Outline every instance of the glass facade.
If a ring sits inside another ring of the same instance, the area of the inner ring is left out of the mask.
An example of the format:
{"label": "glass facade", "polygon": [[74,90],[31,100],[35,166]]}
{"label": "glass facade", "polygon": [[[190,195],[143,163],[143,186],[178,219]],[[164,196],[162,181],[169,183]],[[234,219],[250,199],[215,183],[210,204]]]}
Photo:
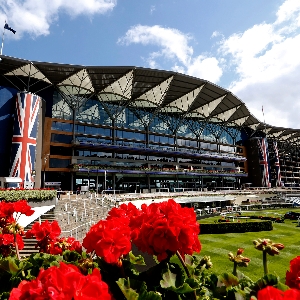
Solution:
{"label": "glass facade", "polygon": [[[232,187],[239,184],[236,178],[237,170],[244,170],[244,164],[240,154],[237,150],[236,141],[241,139],[241,131],[236,128],[228,128],[217,123],[211,123],[197,119],[182,119],[181,115],[156,113],[153,109],[139,108],[128,105],[121,105],[116,95],[109,94],[110,103],[92,99],[86,99],[75,115],[76,116],[74,126],[72,121],[67,121],[61,111],[61,107],[66,107],[64,101],[60,99],[60,106],[54,103],[52,107],[52,117],[56,119],[52,121],[51,130],[51,142],[70,144],[74,146],[74,151],[70,148],[60,153],[61,156],[70,155],[72,159],[51,159],[50,168],[70,167],[75,176],[75,183],[86,179],[86,174],[91,178],[96,175],[102,177],[104,170],[112,185],[119,189],[129,186],[126,182],[141,182],[150,189],[158,186],[172,189],[176,187],[195,188],[215,186],[214,182],[221,186],[226,184]],[[59,148],[52,145],[50,149],[51,156],[59,153]],[[71,143],[75,134],[75,143]]]}
{"label": "glass facade", "polygon": [[[36,151],[37,175],[42,183],[42,171],[48,180],[61,180],[64,189],[74,188],[77,183],[92,180],[94,185],[96,173],[103,186],[104,174],[111,186],[138,192],[138,185],[140,189],[165,188],[202,188],[229,186],[233,188],[240,187],[242,182],[262,186],[263,169],[260,160],[261,150],[256,141],[265,138],[271,146],[267,149],[269,155],[270,181],[273,186],[300,186],[299,129],[279,128],[262,123],[251,114],[245,103],[227,90],[208,81],[169,71],[145,69],[138,67],[112,67],[68,65],[35,62],[7,57],[2,57],[1,71],[2,77],[0,96],[2,111],[0,122],[2,126],[0,151],[1,155],[2,176],[8,176],[12,141],[12,118],[15,100],[18,92],[24,89],[24,82],[28,82],[29,92],[43,98],[39,127],[42,131],[43,138],[36,141],[40,151]],[[46,165],[43,159],[50,155]],[[32,65],[36,71],[31,73]],[[41,158],[37,155],[41,151]]]}

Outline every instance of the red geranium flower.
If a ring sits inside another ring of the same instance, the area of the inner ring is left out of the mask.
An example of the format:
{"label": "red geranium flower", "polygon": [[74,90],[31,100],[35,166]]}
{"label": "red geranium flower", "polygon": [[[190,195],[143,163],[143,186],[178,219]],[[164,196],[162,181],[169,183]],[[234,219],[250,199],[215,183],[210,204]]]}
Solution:
{"label": "red geranium flower", "polygon": [[163,260],[170,254],[175,254],[176,251],[179,251],[181,255],[188,254],[193,254],[193,252],[200,252],[201,246],[198,238],[199,230],[199,225],[196,221],[196,216],[194,210],[190,208],[183,208],[172,199],[159,203],[153,203],[148,206],[142,205],[143,216],[139,220],[141,224],[136,223],[137,227],[133,228],[133,232],[132,236],[134,244],[142,251],[152,254],[157,255],[159,261]]}
{"label": "red geranium flower", "polygon": [[141,215],[141,211],[134,205],[130,202],[129,201],[128,205],[123,203],[117,208],[112,208],[108,214],[108,215],[107,219],[114,218],[121,218],[119,217],[131,219],[133,217]]}
{"label": "red geranium flower", "polygon": [[27,216],[31,216],[34,212],[30,206],[28,204],[26,200],[19,200],[21,201],[13,202],[3,202],[5,201],[0,202],[0,217],[4,217],[6,218],[13,215],[13,213],[17,213],[24,214]]}
{"label": "red geranium flower", "polygon": [[5,218],[13,215],[14,211],[14,204],[10,202],[6,202],[2,201],[1,203],[0,201],[0,216],[1,218]]}
{"label": "red geranium flower", "polygon": [[81,254],[82,252],[82,247],[79,241],[75,240],[75,238],[71,237],[66,238],[62,237],[64,238],[56,238],[55,241],[51,241],[48,246],[46,252],[54,255],[61,254],[66,250],[75,251]]}
{"label": "red geranium flower", "polygon": [[108,263],[117,263],[122,255],[128,254],[131,249],[130,233],[130,229],[127,224],[126,220],[122,217],[118,218],[113,218],[106,220],[101,220],[96,224],[92,226],[83,241],[83,247],[85,247],[88,253],[94,251]]}
{"label": "red geranium flower", "polygon": [[8,245],[14,243],[14,236],[11,234],[1,234],[0,237],[0,245]]}
{"label": "red geranium flower", "polygon": [[300,298],[300,293],[299,291],[295,289],[291,289],[287,290],[284,292],[272,286],[267,286],[267,287],[259,291],[257,296],[258,300],[299,300]]}
{"label": "red geranium flower", "polygon": [[31,281],[22,281],[17,288],[14,288],[11,292],[9,300],[22,300],[33,299],[44,300],[52,299],[67,300],[99,299],[110,300],[112,298],[109,292],[107,284],[101,280],[101,276],[98,269],[94,269],[92,274],[85,276],[81,274],[76,266],[61,262],[59,268],[55,266],[51,267],[46,270],[41,269],[36,279]]}
{"label": "red geranium flower", "polygon": [[300,289],[300,256],[297,256],[297,257],[291,260],[290,263],[290,270],[286,272],[286,285],[287,285],[291,288],[293,288]]}
{"label": "red geranium flower", "polygon": [[13,204],[14,211],[17,213],[25,214],[27,216],[31,216],[34,212],[34,211],[28,204],[26,200],[21,200],[14,203]]}
{"label": "red geranium flower", "polygon": [[40,224],[37,222],[31,227],[33,228],[25,233],[27,238],[35,237],[38,242],[35,248],[40,248],[40,252],[48,253],[53,255],[60,254],[67,250],[73,251],[77,251],[78,253],[82,253],[82,247],[80,243],[72,237],[64,238],[65,237],[59,238],[61,231],[60,227],[57,221],[50,222],[46,221]]}
{"label": "red geranium flower", "polygon": [[57,221],[50,222],[46,220],[40,224],[41,223],[37,222],[32,226],[32,229],[26,232],[26,237],[31,237],[35,236],[35,238],[39,241],[40,241],[46,238],[50,240],[54,240],[60,235],[61,231],[61,230]]}
{"label": "red geranium flower", "polygon": [[74,300],[100,299],[104,300],[108,300],[112,299],[112,297],[109,291],[108,286],[106,283],[101,280],[101,275],[99,269],[94,268],[92,274],[81,278],[80,282],[79,282],[74,295]]}

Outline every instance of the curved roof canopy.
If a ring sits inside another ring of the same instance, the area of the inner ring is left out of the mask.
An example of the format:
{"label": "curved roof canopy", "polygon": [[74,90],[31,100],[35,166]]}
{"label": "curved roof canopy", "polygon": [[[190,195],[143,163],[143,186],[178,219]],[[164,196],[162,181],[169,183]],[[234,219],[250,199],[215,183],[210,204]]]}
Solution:
{"label": "curved roof canopy", "polygon": [[253,116],[243,102],[229,91],[218,86],[208,81],[170,71],[165,71],[134,67],[110,67],[67,65],[53,63],[37,62],[13,58],[6,56],[0,56],[0,85],[13,87],[21,91],[26,90],[32,93],[40,94],[44,90],[52,86],[60,93],[70,106],[75,108],[79,106],[81,102],[92,97],[104,102],[114,102],[134,108],[148,109],[168,114],[179,114],[185,118],[194,118],[216,123],[221,123],[229,126],[248,127],[252,129],[265,131],[268,135],[277,139],[295,141],[300,138],[300,130],[274,127],[263,123]]}

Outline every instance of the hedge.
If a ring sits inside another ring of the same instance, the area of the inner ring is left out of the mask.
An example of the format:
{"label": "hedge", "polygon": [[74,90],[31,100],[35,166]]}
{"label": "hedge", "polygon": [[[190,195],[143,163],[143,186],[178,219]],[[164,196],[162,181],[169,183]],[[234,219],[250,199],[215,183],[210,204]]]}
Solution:
{"label": "hedge", "polygon": [[264,216],[249,216],[250,219],[257,219],[264,220],[268,220],[272,221],[272,222],[283,223],[285,218],[284,217],[280,217]]}
{"label": "hedge", "polygon": [[210,234],[231,233],[239,233],[250,232],[269,231],[273,230],[273,228],[272,221],[259,221],[255,222],[245,222],[241,223],[231,222],[226,222],[207,224],[200,224],[200,234]]}
{"label": "hedge", "polygon": [[2,189],[4,190],[0,190],[0,200],[7,201],[16,201],[24,199],[27,200],[39,201],[50,200],[56,197],[58,191],[54,190],[41,189],[39,190],[37,189],[35,190],[18,189],[14,190],[8,190]]}

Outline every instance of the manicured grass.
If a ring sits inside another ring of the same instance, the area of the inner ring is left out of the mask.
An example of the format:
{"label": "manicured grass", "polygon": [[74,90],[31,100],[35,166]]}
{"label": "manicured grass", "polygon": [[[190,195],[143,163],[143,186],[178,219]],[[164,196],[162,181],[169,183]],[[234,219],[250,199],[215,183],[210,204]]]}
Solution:
{"label": "manicured grass", "polygon": [[[243,255],[251,259],[248,267],[238,269],[254,281],[258,280],[263,275],[262,256],[262,252],[255,249],[252,241],[259,238],[267,238],[276,243],[280,243],[284,244],[285,248],[281,250],[279,255],[272,256],[268,255],[268,260],[269,272],[280,277],[281,282],[285,283],[285,276],[286,272],[289,268],[289,264],[290,260],[300,255],[300,227],[297,227],[298,222],[294,220],[285,220],[285,223],[273,223],[273,230],[269,231],[240,233],[216,234],[207,234],[199,235],[199,238],[202,245],[200,256],[209,255],[213,263],[213,271],[217,274],[221,274],[225,272],[232,272],[233,267],[233,263],[228,260],[228,253],[231,252],[235,254],[238,248],[245,248]],[[269,215],[269,216],[277,214],[281,215],[290,210],[291,209],[277,209],[279,210],[261,211],[254,213],[257,215]],[[200,220],[200,224],[213,222],[220,218],[218,217]],[[250,214],[254,214],[253,212],[245,213],[243,211],[242,215]],[[294,211],[299,211],[299,209],[294,209]]]}

